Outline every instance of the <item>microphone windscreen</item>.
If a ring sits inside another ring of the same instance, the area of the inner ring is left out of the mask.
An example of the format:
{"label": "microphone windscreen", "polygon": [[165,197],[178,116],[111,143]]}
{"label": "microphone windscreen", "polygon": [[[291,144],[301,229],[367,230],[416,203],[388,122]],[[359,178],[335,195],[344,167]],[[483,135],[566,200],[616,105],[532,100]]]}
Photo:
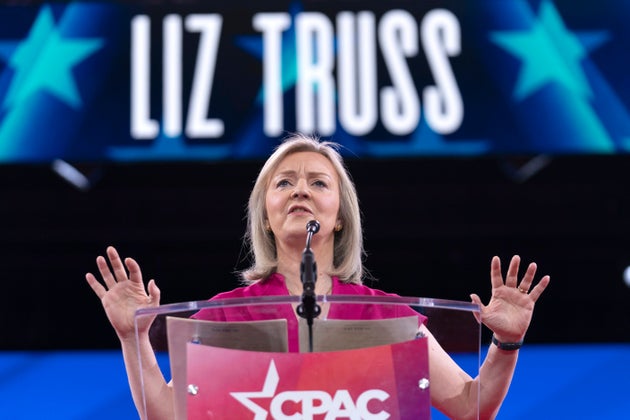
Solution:
{"label": "microphone windscreen", "polygon": [[314,234],[318,232],[320,228],[320,225],[318,221],[316,220],[312,220],[308,222],[307,223],[306,228],[307,232],[311,232]]}

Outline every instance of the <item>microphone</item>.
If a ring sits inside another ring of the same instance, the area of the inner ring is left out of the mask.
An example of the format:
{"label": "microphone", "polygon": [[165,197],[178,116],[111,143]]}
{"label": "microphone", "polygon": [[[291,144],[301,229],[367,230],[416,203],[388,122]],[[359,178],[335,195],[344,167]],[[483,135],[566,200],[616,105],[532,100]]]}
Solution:
{"label": "microphone", "polygon": [[313,235],[319,232],[320,226],[319,222],[316,220],[311,220],[307,223],[306,228],[307,232],[307,236],[306,249],[310,248],[310,243]]}
{"label": "microphone", "polygon": [[302,303],[297,307],[296,311],[299,316],[306,319],[309,329],[309,338],[310,350],[312,353],[312,329],[313,319],[321,313],[321,307],[316,303],[315,284],[317,277],[317,267],[313,252],[310,247],[312,236],[318,232],[320,228],[320,223],[316,220],[310,220],[306,226],[307,233],[306,246],[302,255],[302,260],[300,268],[300,275],[303,286]]}

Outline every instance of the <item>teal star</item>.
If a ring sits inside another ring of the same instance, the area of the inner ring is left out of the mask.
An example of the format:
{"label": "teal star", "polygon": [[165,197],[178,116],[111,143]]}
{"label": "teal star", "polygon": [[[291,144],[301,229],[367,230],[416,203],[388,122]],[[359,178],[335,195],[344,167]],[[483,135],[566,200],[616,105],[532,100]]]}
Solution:
{"label": "teal star", "polygon": [[516,100],[522,100],[548,83],[556,83],[562,85],[571,92],[584,98],[592,95],[587,79],[581,68],[581,60],[588,56],[589,52],[607,41],[608,33],[604,31],[573,33],[567,30],[557,10],[551,2],[543,1],[540,6],[539,17],[528,31],[499,31],[491,34],[491,40],[523,61],[523,66],[520,72],[514,93]]}
{"label": "teal star", "polygon": [[0,43],[0,54],[14,70],[15,74],[4,101],[3,107],[7,107],[21,103],[32,95],[42,91],[46,91],[77,110],[82,104],[81,98],[72,73],[72,68],[94,52],[103,46],[103,41],[99,39],[76,39],[64,38],[55,24],[52,12],[49,7],[43,7],[40,12],[26,39],[20,42],[13,41]]}
{"label": "teal star", "polygon": [[[295,42],[294,31],[285,31],[282,36],[283,41],[283,46],[281,62],[282,75],[281,84],[282,92],[284,93],[295,85],[297,80],[296,49]],[[244,36],[239,39],[240,46],[254,56],[262,61],[262,39],[259,37],[248,37]],[[256,98],[257,103],[262,103],[264,95],[264,88],[261,87]]]}
{"label": "teal star", "polygon": [[[282,33],[282,47],[283,45],[281,60],[281,85],[283,93],[295,86],[297,79],[297,58],[295,33],[295,29],[293,25],[289,26],[291,27]],[[237,39],[237,43],[246,51],[255,57],[261,60],[263,59],[263,44],[261,36],[242,36]],[[293,22],[297,14],[301,12],[302,8],[299,2],[295,2],[290,5],[289,13]],[[256,103],[262,103],[264,96],[264,89],[262,86],[257,94]]]}

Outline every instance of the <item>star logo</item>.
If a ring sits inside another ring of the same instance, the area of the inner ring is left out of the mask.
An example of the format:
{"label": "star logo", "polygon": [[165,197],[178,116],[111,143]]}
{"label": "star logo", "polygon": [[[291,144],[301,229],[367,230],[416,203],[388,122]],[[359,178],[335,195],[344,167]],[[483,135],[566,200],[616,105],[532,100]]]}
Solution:
{"label": "star logo", "polygon": [[231,392],[230,395],[255,414],[254,420],[264,420],[267,418],[268,412],[259,405],[255,403],[250,399],[255,398],[266,398],[268,399],[273,397],[276,391],[279,381],[279,376],[273,359],[270,364],[262,390],[255,392]]}
{"label": "star logo", "polygon": [[[295,33],[295,28],[292,24],[287,30],[282,32],[281,70],[281,87],[283,93],[294,87],[297,81],[297,55]],[[237,45],[258,59],[263,60],[263,42],[261,36],[242,36],[237,39]],[[298,13],[302,12],[302,5],[298,2],[293,2],[290,6],[289,14],[292,22]],[[263,102],[264,93],[264,88],[260,87],[256,100],[259,104]]]}
{"label": "star logo", "polygon": [[13,79],[4,100],[3,105],[4,109],[22,103],[35,94],[42,92],[46,92],[75,109],[79,109],[83,103],[72,72],[74,67],[103,46],[104,41],[100,39],[70,38],[64,36],[62,25],[56,26],[51,8],[45,5],[40,11],[28,34],[27,38],[21,41],[10,41],[0,42],[0,56],[14,71]]}
{"label": "star logo", "polygon": [[491,33],[490,39],[495,43],[521,60],[522,65],[513,94],[516,100],[521,101],[549,83],[554,83],[564,86],[569,92],[583,98],[591,97],[592,93],[585,75],[581,67],[581,62],[593,50],[597,48],[609,39],[608,31],[572,32],[567,29],[560,15],[551,1],[546,0],[541,3],[538,18],[528,30],[499,31]]}

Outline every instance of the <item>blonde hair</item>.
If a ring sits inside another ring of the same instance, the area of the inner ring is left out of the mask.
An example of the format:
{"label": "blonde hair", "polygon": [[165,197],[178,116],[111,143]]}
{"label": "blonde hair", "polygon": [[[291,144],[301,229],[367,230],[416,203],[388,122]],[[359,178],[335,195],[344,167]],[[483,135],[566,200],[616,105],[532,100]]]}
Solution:
{"label": "blonde hair", "polygon": [[335,233],[333,267],[333,271],[327,274],[338,277],[342,282],[361,284],[364,272],[363,261],[364,252],[361,217],[356,189],[339,152],[337,143],[320,140],[314,137],[298,134],[293,134],[282,142],[274,151],[260,171],[249,198],[247,216],[247,230],[245,238],[254,261],[252,266],[240,273],[247,284],[266,278],[277,270],[277,256],[275,240],[272,233],[266,227],[266,192],[272,175],[280,162],[288,155],[299,152],[315,152],[321,154],[331,162],[339,177],[340,202],[339,215],[343,228]]}

